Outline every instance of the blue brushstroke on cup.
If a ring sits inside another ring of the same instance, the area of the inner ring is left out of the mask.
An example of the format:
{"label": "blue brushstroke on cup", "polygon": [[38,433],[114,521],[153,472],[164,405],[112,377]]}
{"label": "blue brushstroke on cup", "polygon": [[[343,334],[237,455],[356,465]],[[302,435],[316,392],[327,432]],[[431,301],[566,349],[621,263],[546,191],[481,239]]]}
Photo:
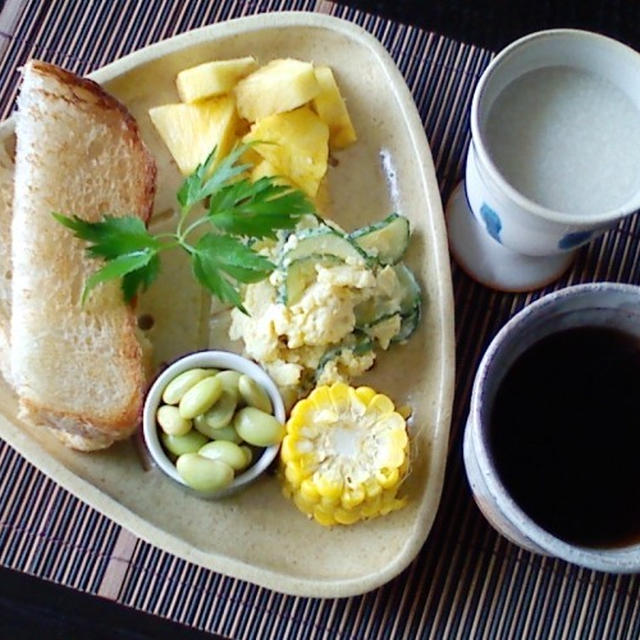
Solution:
{"label": "blue brushstroke on cup", "polygon": [[485,203],[483,203],[480,209],[480,213],[484,221],[487,230],[490,236],[499,242],[501,242],[500,235],[502,224],[499,216],[494,210]]}
{"label": "blue brushstroke on cup", "polygon": [[593,231],[581,231],[566,234],[565,236],[561,238],[558,244],[558,248],[564,250],[572,249],[586,242],[590,239],[593,234]]}

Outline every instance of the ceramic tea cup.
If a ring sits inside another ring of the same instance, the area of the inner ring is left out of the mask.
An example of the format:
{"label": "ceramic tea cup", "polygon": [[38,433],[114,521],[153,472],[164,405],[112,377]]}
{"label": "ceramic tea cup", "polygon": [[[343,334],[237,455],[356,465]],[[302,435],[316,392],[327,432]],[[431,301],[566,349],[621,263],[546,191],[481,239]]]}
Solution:
{"label": "ceramic tea cup", "polygon": [[[622,403],[640,396],[632,391],[640,386],[640,375],[621,380],[631,389],[617,389],[619,382],[610,378],[621,374],[615,361],[607,370],[608,348],[603,349],[602,364],[596,356],[595,392],[586,390],[578,400],[563,377],[562,343],[580,337],[583,356],[590,356],[598,346],[593,335],[613,335],[624,339],[623,365],[632,364],[640,373],[640,286],[611,283],[596,283],[565,288],[539,299],[512,318],[496,335],[481,360],[474,383],[463,445],[465,470],[477,505],[494,528],[517,545],[533,552],[554,556],[591,569],[622,573],[640,571],[640,503],[637,499],[640,470],[638,463],[637,407],[607,405],[607,385],[613,386],[612,393],[622,392]],[[546,430],[544,421],[535,421],[541,412],[553,421],[557,405],[539,390],[543,383],[515,391],[516,363],[531,362],[530,354],[540,354],[540,344],[554,344],[545,366],[539,371],[542,377],[560,376],[558,397],[567,405],[559,423]],[[621,411],[630,411],[631,442],[622,439]],[[497,406],[503,401],[505,392],[509,393],[512,412],[505,421]],[[525,432],[531,412],[535,434]],[[594,420],[590,431],[585,417],[593,412]],[[627,352],[635,351],[636,361],[627,362]],[[514,443],[520,450],[506,448],[504,443]],[[616,519],[623,523],[620,531],[614,527]],[[572,498],[564,498],[570,485]]]}
{"label": "ceramic tea cup", "polygon": [[471,137],[464,180],[453,193],[446,207],[451,252],[459,264],[475,279],[491,287],[509,292],[536,289],[559,277],[570,264],[577,248],[616,224],[622,218],[640,209],[640,55],[626,45],[594,33],[564,28],[529,34],[501,51],[482,74],[474,93],[470,115]]}

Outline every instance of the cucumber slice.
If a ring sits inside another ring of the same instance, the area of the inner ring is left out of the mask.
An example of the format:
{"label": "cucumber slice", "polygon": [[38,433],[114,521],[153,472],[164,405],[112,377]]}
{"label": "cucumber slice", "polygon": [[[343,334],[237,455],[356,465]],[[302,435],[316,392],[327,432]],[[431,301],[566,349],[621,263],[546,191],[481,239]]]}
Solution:
{"label": "cucumber slice", "polygon": [[396,274],[400,285],[400,290],[393,297],[381,296],[375,296],[362,302],[355,307],[356,327],[362,329],[372,326],[378,322],[396,314],[400,313],[403,317],[412,313],[414,309],[419,308],[421,304],[421,292],[415,277],[409,268],[401,263],[392,267]]}
{"label": "cucumber slice", "polygon": [[316,254],[297,259],[291,262],[286,268],[285,273],[285,277],[278,291],[278,301],[290,306],[298,302],[304,293],[308,286],[315,282],[317,274],[316,267],[318,265],[328,267],[343,264],[341,259],[333,255],[314,255]]}
{"label": "cucumber slice", "polygon": [[315,380],[319,379],[325,366],[331,361],[339,357],[346,351],[352,351],[356,356],[363,355],[373,350],[374,346],[373,340],[363,334],[352,334],[350,337],[340,344],[326,351],[321,358],[315,372]]}
{"label": "cucumber slice", "polygon": [[406,341],[415,331],[419,323],[421,312],[419,305],[410,313],[402,318],[401,326],[399,331],[391,340],[392,343],[397,343]]}
{"label": "cucumber slice", "polygon": [[346,236],[335,230],[327,227],[321,227],[299,235],[297,244],[283,255],[281,264],[284,269],[295,260],[314,255],[332,255],[344,261],[355,259],[361,261],[367,257],[365,253]]}
{"label": "cucumber slice", "polygon": [[400,300],[400,312],[403,316],[408,315],[415,309],[420,307],[422,300],[421,290],[413,273],[404,263],[393,266],[394,270],[403,290],[403,294]]}
{"label": "cucumber slice", "polygon": [[386,297],[378,296],[374,296],[363,301],[356,305],[354,309],[356,328],[360,329],[364,329],[374,324],[380,320],[396,313],[400,310],[393,300]]}
{"label": "cucumber slice", "polygon": [[405,252],[409,243],[410,227],[408,219],[396,213],[393,213],[386,218],[379,222],[352,232],[349,237],[355,243],[369,256],[375,258],[381,265],[395,264],[401,259]]}

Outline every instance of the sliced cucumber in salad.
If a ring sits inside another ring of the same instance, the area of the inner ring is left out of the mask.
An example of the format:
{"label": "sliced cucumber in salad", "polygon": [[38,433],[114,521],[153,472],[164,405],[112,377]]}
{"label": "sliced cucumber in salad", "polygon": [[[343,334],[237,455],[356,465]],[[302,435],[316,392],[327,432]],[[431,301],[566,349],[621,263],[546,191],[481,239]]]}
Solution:
{"label": "sliced cucumber in salad", "polygon": [[391,342],[396,343],[405,341],[416,331],[421,315],[421,307],[417,307],[410,313],[402,317],[400,329],[398,333],[391,339]]}
{"label": "sliced cucumber in salad", "polygon": [[341,357],[350,351],[356,356],[360,356],[372,351],[374,347],[373,342],[369,337],[364,334],[358,333],[351,336],[343,342],[327,350],[322,356],[316,369],[315,376],[316,381],[320,378],[325,367],[328,363]]}
{"label": "sliced cucumber in salad", "polygon": [[365,329],[398,313],[403,317],[410,315],[416,308],[420,308],[422,295],[419,286],[412,271],[402,263],[392,266],[401,287],[395,296],[390,297],[383,295],[370,298],[362,302],[355,307],[356,325],[357,329]]}
{"label": "sliced cucumber in salad", "polygon": [[283,254],[280,267],[285,269],[295,260],[316,255],[329,255],[337,257],[344,261],[353,260],[361,261],[366,258],[366,254],[345,235],[330,227],[325,226],[309,230],[300,234],[297,243]]}
{"label": "sliced cucumber in salad", "polygon": [[409,244],[410,228],[408,219],[396,213],[393,213],[382,221],[359,229],[350,234],[349,238],[365,252],[369,257],[373,258],[381,265],[395,264],[401,260]]}
{"label": "sliced cucumber in salad", "polygon": [[314,254],[293,260],[286,268],[284,279],[278,291],[278,301],[288,306],[290,306],[298,302],[308,287],[315,282],[317,274],[317,266],[329,267],[343,264],[343,260],[334,255],[323,255]]}

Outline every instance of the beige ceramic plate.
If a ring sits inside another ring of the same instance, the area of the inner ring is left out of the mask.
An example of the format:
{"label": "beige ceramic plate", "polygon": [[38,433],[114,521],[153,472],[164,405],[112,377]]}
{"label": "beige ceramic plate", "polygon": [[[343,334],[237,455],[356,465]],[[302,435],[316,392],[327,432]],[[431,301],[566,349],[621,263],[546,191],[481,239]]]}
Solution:
{"label": "beige ceramic plate", "polygon": [[[173,224],[169,216],[180,177],[146,115],[150,106],[178,100],[173,83],[177,71],[210,59],[254,55],[262,62],[285,55],[332,66],[345,96],[359,137],[357,144],[335,156],[340,164],[330,169],[331,217],[348,229],[380,219],[396,208],[411,219],[413,236],[407,260],[420,279],[427,300],[420,328],[406,346],[397,346],[380,356],[375,368],[361,380],[390,395],[399,404],[409,403],[414,409],[411,428],[414,457],[410,476],[403,489],[411,498],[407,507],[386,517],[350,527],[327,529],[307,520],[281,494],[277,479],[266,476],[240,495],[214,504],[188,495],[156,469],[144,472],[133,443],[127,441],[101,453],[81,454],[63,448],[46,433],[20,425],[15,417],[15,400],[5,388],[0,394],[0,434],[29,460],[76,495],[151,543],[197,564],[283,592],[320,597],[341,597],[365,592],[391,579],[407,566],[421,548],[432,525],[441,494],[447,449],[454,373],[453,311],[449,266],[440,198],[428,144],[410,93],[388,54],[376,39],[355,25],[322,15],[302,13],[273,13],[206,27],[141,50],[94,73],[92,77],[121,99],[136,117],[159,166],[159,188],[154,225]],[[141,302],[142,311],[152,314],[157,322],[150,332],[158,362],[206,345],[210,332],[214,347],[241,348],[223,339],[224,314],[208,327],[206,303],[179,258],[164,261],[164,277]],[[5,140],[13,134],[10,121],[0,129]]]}

